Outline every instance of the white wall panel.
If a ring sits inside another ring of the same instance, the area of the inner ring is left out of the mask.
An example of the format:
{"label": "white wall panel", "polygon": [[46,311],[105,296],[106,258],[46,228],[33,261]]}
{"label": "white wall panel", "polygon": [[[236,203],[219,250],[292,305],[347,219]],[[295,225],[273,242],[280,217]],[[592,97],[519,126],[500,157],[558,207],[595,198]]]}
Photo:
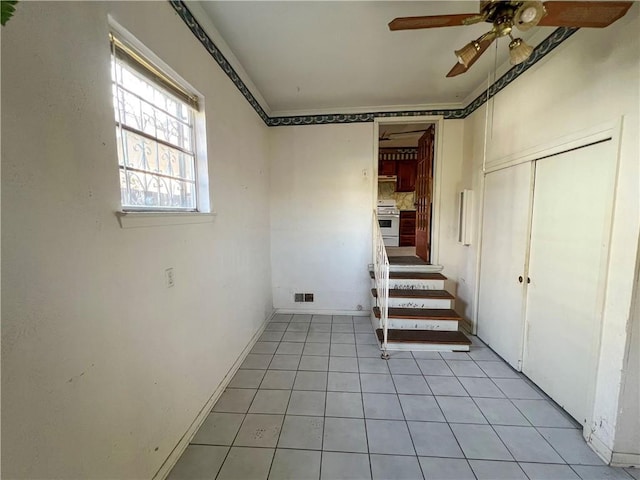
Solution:
{"label": "white wall panel", "polygon": [[[372,213],[374,209],[372,187],[374,181],[373,144],[373,124],[278,127],[271,130],[271,205],[272,229],[271,256],[273,268],[273,296],[275,308],[305,311],[370,311],[370,281],[367,267],[372,261],[371,251]],[[294,303],[295,292],[314,293],[314,303]]]}
{"label": "white wall panel", "polygon": [[[23,2],[2,32],[2,471],[5,478],[151,478],[181,438],[271,310],[267,139],[268,129],[171,8],[169,2]],[[205,96],[212,206],[218,216],[208,224],[121,229],[114,214],[120,203],[114,120],[111,95],[108,26],[109,14]],[[172,289],[165,286],[164,269],[174,267],[176,284]]]}

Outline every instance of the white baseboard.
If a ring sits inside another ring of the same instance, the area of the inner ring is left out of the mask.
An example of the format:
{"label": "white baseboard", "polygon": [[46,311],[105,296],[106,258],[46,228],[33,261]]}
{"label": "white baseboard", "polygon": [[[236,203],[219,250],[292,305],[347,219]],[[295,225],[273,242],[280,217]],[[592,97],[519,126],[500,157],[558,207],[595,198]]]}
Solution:
{"label": "white baseboard", "polygon": [[168,475],[179,459],[202,424],[206,419],[215,404],[222,394],[260,336],[264,331],[267,325],[276,313],[274,310],[265,320],[258,330],[250,340],[221,382],[214,391],[209,399],[198,414],[192,423],[156,473],[153,478],[155,480],[164,480]]}
{"label": "white baseboard", "polygon": [[633,467],[640,468],[640,454],[636,453],[624,453],[614,452],[612,455],[611,466],[618,467]]}
{"label": "white baseboard", "polygon": [[595,433],[591,433],[586,439],[587,443],[591,448],[606,464],[610,464],[612,460],[612,456],[613,452],[602,440],[597,437]]}
{"label": "white baseboard", "polygon": [[473,325],[470,321],[465,318],[464,318],[459,322],[460,326],[464,332],[470,335],[474,335],[473,330]]}
{"label": "white baseboard", "polygon": [[333,310],[311,309],[299,309],[301,310],[282,308],[276,309],[276,313],[285,314],[297,314],[304,315],[302,314],[321,315],[339,315],[362,316],[370,316],[370,309],[356,310]]}

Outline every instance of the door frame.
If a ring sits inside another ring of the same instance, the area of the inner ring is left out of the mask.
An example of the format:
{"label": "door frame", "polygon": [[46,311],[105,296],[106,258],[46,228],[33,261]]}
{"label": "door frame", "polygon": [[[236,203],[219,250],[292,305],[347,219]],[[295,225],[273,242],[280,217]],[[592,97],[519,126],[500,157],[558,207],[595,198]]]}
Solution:
{"label": "door frame", "polygon": [[[606,300],[609,289],[609,278],[612,268],[611,263],[612,233],[614,226],[616,205],[618,201],[618,190],[623,117],[604,122],[594,126],[544,141],[532,147],[518,151],[504,157],[493,159],[484,163],[482,179],[482,191],[484,196],[484,178],[489,173],[523,163],[532,162],[610,138],[612,142],[615,156],[615,171],[613,183],[613,195],[611,201],[608,221],[607,259],[602,264],[602,280],[600,294],[598,300],[600,319],[599,332],[595,337],[591,348],[598,353],[591,370],[592,378],[588,395],[588,417],[582,433],[587,442],[599,456],[609,462],[612,457],[612,452],[608,445],[607,439],[601,439],[601,434],[595,427],[597,418],[616,423],[618,417],[617,413],[620,383],[622,376],[622,368],[613,369],[610,364],[614,360],[622,358],[625,345],[621,347],[612,343],[603,343],[603,337],[610,321],[615,324],[613,308]],[[478,316],[480,271],[483,265],[477,253],[476,294],[474,300],[474,327],[477,331]],[[479,228],[478,251],[482,249],[482,216],[484,205],[482,204],[480,211],[481,218]],[[528,326],[525,318],[524,323],[523,349],[522,356],[524,360]],[[610,396],[613,389],[615,400],[609,401],[601,400]],[[525,274],[528,275],[529,263],[528,253]],[[526,302],[527,291],[525,287],[523,302]],[[531,207],[529,222],[531,224],[533,209]],[[535,165],[533,174],[535,178]]]}
{"label": "door frame", "polygon": [[374,119],[374,138],[373,163],[374,181],[372,187],[372,194],[374,209],[377,204],[378,196],[378,166],[380,125],[417,124],[434,125],[435,130],[434,135],[434,145],[433,200],[432,221],[430,234],[431,238],[430,263],[435,266],[439,264],[440,215],[441,197],[441,183],[442,171],[441,164],[443,144],[442,138],[443,134],[444,120],[444,116],[412,116],[410,117],[379,117]]}
{"label": "door frame", "polygon": [[[594,318],[592,327],[593,337],[588,344],[590,358],[581,366],[590,373],[586,387],[585,418],[583,424],[583,419],[574,417],[588,433],[595,417],[593,413],[601,343],[604,326],[604,309],[607,295],[611,231],[614,210],[615,190],[618,166],[617,151],[612,132],[601,136],[593,136],[582,144],[567,150],[563,149],[553,154],[533,161],[535,178],[534,183],[539,182],[538,172],[541,167],[540,161],[554,162],[554,157],[586,149],[602,143],[607,145],[606,155],[599,155],[598,161],[604,160],[611,162],[611,175],[605,187],[604,215],[599,249],[602,253],[601,262],[598,266],[597,273]],[[533,346],[527,341],[532,324],[531,312],[529,306],[531,288],[535,287],[536,277],[534,283],[526,288],[524,295],[525,314],[523,343],[522,348],[522,372],[528,376],[535,373],[531,367],[533,363],[530,358],[528,350]],[[537,232],[534,222],[537,217],[536,203],[541,195],[534,191],[530,217],[528,255],[526,272],[527,279],[531,274],[530,270],[534,236]]]}

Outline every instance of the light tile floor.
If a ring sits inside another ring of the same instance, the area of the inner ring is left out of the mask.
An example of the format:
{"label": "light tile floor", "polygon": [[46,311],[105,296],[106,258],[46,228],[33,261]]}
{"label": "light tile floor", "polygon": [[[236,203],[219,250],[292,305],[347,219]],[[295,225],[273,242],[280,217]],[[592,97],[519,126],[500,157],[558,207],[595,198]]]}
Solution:
{"label": "light tile floor", "polygon": [[475,337],[470,353],[393,352],[389,361],[382,360],[368,317],[278,314],[274,317],[168,477],[172,479],[289,479],[293,480],[400,479],[533,479],[639,479],[637,470],[606,467],[584,442],[578,425],[523,376],[513,370]]}

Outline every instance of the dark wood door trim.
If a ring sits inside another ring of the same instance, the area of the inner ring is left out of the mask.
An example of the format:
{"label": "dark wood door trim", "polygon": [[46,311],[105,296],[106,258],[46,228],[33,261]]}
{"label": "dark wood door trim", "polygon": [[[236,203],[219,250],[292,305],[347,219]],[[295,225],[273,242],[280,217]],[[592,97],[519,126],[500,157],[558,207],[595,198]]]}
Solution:
{"label": "dark wood door trim", "polygon": [[431,263],[431,228],[433,193],[433,175],[434,153],[434,133],[435,129],[433,124],[419,140],[418,147],[418,161],[415,198],[416,208],[416,255],[421,258],[427,263]]}

